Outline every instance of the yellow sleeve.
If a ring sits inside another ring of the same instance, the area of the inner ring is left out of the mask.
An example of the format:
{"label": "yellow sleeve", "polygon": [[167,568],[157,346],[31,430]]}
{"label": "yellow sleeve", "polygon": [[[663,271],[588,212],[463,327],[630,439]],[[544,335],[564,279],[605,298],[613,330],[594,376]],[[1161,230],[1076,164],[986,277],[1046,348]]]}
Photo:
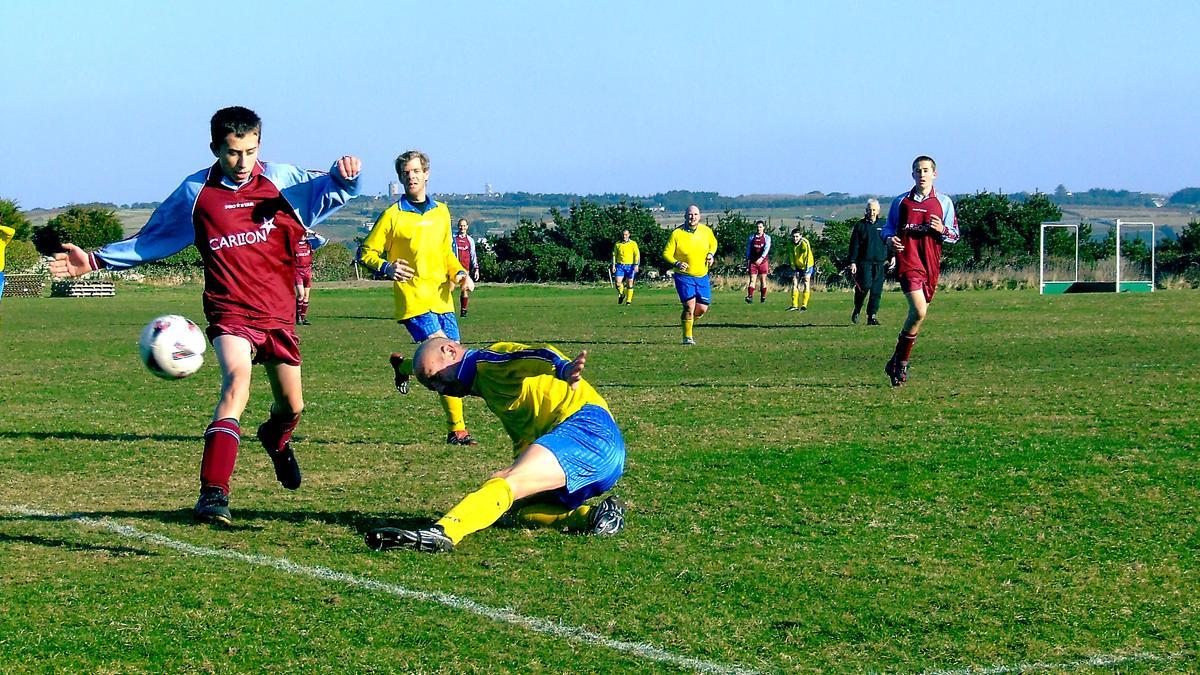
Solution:
{"label": "yellow sleeve", "polygon": [[512,342],[498,342],[480,351],[478,366],[481,371],[487,371],[488,379],[512,383],[541,375],[548,375],[562,379],[562,374],[571,362],[562,352],[550,345],[540,344],[530,346]]}
{"label": "yellow sleeve", "polygon": [[0,225],[0,242],[7,244],[15,235],[15,229],[6,226]]}
{"label": "yellow sleeve", "polygon": [[390,207],[380,215],[363,243],[360,259],[363,264],[376,271],[381,270],[386,263],[391,262],[386,259],[388,243],[392,220],[389,216]]}
{"label": "yellow sleeve", "polygon": [[614,268],[617,263],[619,243],[614,245],[612,251],[611,264]]}
{"label": "yellow sleeve", "polygon": [[634,258],[634,266],[640,266],[641,259],[640,254],[640,250],[636,242],[631,242],[633,250]]}
{"label": "yellow sleeve", "polygon": [[706,226],[709,242],[708,254],[714,256],[717,251],[718,243],[712,230]]}
{"label": "yellow sleeve", "polygon": [[677,247],[677,236],[678,230],[672,231],[672,233],[662,254],[665,261],[673,267],[678,261],[676,257]]}

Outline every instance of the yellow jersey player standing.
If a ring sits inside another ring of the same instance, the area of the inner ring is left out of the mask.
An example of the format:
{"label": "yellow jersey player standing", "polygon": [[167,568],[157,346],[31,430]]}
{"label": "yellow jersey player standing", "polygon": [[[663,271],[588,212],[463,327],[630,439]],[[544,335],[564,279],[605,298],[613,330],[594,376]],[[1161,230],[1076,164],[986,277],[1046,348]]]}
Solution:
{"label": "yellow jersey player standing", "polygon": [[631,240],[631,232],[626,228],[622,233],[622,240],[614,245],[610,270],[617,293],[618,304],[632,305],[634,281],[640,267],[640,251],[637,243]]}
{"label": "yellow jersey player standing", "polygon": [[433,338],[421,344],[414,358],[414,374],[423,385],[441,394],[455,396],[478,395],[499,418],[513,442],[515,461],[507,468],[497,472],[477,490],[464,498],[432,526],[418,530],[379,528],[366,534],[366,545],[375,550],[405,548],[428,552],[451,551],[468,535],[488,527],[507,513],[521,525],[558,527],[600,535],[617,534],[624,526],[625,505],[613,494],[593,507],[584,502],[611,489],[624,472],[625,448],[623,438],[605,400],[582,377],[587,351],[570,360],[552,346],[498,342],[483,350],[468,349],[447,338]]}
{"label": "yellow jersey player standing", "polygon": [[[406,194],[381,214],[363,243],[360,260],[366,266],[392,279],[396,320],[406,328],[417,344],[434,337],[449,337],[457,341],[460,336],[452,300],[452,290],[456,285],[468,292],[474,289],[473,281],[456,256],[451,242],[450,213],[445,204],[437,202],[426,194],[430,159],[420,151],[410,150],[396,158],[395,167]],[[466,428],[461,397],[441,396],[441,402],[446,414],[448,429],[447,443],[455,445],[477,445]],[[411,365],[401,354],[393,353],[390,360],[394,370],[396,389],[407,394]]]}
{"label": "yellow jersey player standing", "polygon": [[[814,258],[811,245],[803,235],[799,227],[792,229],[792,242],[789,248],[792,278],[791,304],[786,311],[807,311],[811,290],[811,279],[814,272]],[[800,289],[803,285],[803,293],[802,302]]]}
{"label": "yellow jersey player standing", "polygon": [[694,320],[706,314],[711,304],[711,286],[708,271],[713,262],[717,247],[717,242],[713,231],[706,225],[700,223],[700,210],[695,204],[687,208],[685,223],[673,231],[662,254],[664,258],[674,269],[673,280],[682,306],[681,325],[684,345],[694,345],[693,328]]}

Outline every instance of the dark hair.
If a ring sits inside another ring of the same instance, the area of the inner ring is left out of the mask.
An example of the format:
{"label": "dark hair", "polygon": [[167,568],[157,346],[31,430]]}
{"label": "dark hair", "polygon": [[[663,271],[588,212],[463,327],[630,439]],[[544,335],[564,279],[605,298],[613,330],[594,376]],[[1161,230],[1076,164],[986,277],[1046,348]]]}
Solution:
{"label": "dark hair", "polygon": [[802,233],[801,227],[797,226],[791,230],[791,234],[795,234]]}
{"label": "dark hair", "polygon": [[261,138],[261,119],[255,112],[240,106],[233,106],[218,110],[211,118],[210,125],[212,148],[215,151],[230,133],[240,138],[252,133],[256,134]]}
{"label": "dark hair", "polygon": [[754,224],[757,226],[757,225],[761,224],[765,226],[765,224],[766,224],[764,220],[758,219],[760,220],[756,220]]}
{"label": "dark hair", "polygon": [[912,169],[916,169],[918,164],[923,161],[927,161],[931,163],[932,168],[936,171],[936,161],[932,158],[928,156],[923,155],[917,157],[912,164]]}

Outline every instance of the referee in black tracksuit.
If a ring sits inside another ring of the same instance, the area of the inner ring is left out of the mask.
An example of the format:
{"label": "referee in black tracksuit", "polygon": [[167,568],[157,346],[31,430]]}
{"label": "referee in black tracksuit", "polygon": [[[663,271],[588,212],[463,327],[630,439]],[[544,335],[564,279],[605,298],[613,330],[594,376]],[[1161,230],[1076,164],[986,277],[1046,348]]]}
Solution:
{"label": "referee in black tracksuit", "polygon": [[895,264],[895,258],[890,256],[887,247],[880,234],[884,223],[879,220],[880,206],[878,200],[870,199],[867,204],[864,217],[855,226],[850,238],[848,259],[850,263],[849,269],[855,280],[854,310],[851,319],[852,323],[858,323],[864,299],[869,292],[870,296],[867,306],[867,325],[880,325],[877,316],[885,273],[885,265],[890,270]]}

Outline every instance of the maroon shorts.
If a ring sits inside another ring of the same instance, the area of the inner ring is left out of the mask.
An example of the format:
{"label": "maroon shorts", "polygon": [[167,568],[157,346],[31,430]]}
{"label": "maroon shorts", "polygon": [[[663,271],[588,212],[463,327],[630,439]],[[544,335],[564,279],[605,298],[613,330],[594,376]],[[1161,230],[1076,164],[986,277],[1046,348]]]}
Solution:
{"label": "maroon shorts", "polygon": [[766,275],[770,273],[769,261],[764,260],[760,263],[756,262],[751,262],[749,266],[749,275],[757,275],[759,274]]}
{"label": "maroon shorts", "polygon": [[282,363],[286,365],[301,366],[301,358],[299,346],[299,338],[293,328],[283,328],[263,330],[234,322],[209,324],[206,333],[211,343],[220,335],[230,335],[243,338],[251,344],[252,364]]}
{"label": "maroon shorts", "polygon": [[297,267],[295,270],[295,286],[309,288],[312,286],[312,267]]}
{"label": "maroon shorts", "polygon": [[901,290],[906,294],[919,290],[923,291],[923,294],[927,303],[931,302],[936,289],[936,285],[930,281],[924,270],[909,270],[899,274],[899,279]]}

